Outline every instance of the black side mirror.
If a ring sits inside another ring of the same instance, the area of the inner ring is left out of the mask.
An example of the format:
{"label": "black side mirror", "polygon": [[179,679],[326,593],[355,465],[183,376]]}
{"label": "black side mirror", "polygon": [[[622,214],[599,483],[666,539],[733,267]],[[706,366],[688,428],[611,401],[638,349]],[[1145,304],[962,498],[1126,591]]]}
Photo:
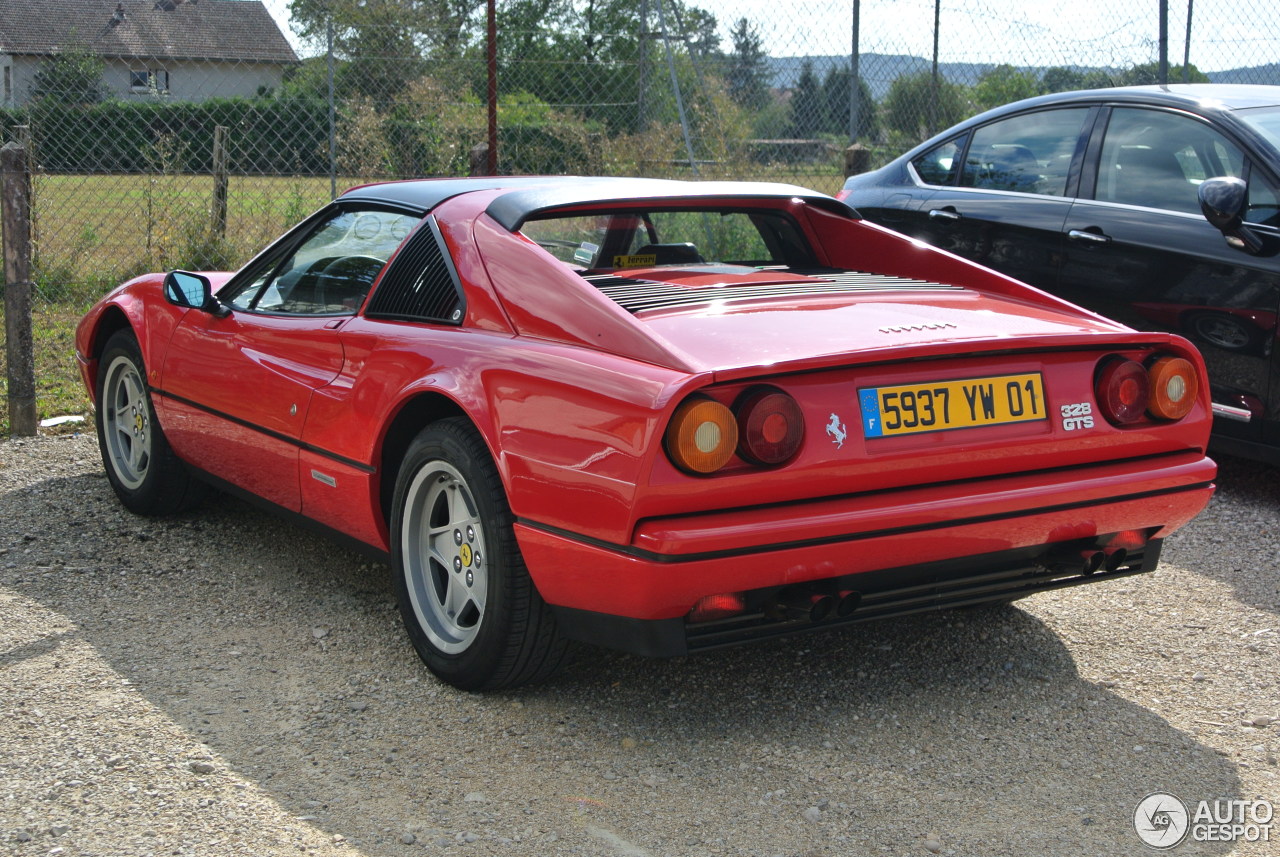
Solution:
{"label": "black side mirror", "polygon": [[1255,256],[1263,251],[1263,241],[1244,221],[1248,197],[1248,186],[1242,179],[1235,177],[1217,177],[1205,180],[1198,188],[1198,197],[1202,213],[1209,223],[1223,233],[1229,245]]}
{"label": "black side mirror", "polygon": [[175,305],[209,312],[219,317],[224,317],[230,313],[229,309],[218,301],[212,294],[212,287],[208,278],[200,274],[178,270],[167,273],[163,283],[164,294],[167,300]]}

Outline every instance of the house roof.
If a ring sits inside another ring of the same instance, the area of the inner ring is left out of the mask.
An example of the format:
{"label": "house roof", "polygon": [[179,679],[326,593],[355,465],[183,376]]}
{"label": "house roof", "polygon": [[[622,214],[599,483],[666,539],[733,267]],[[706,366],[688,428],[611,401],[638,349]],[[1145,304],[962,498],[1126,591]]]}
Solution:
{"label": "house roof", "polygon": [[103,57],[296,63],[298,58],[262,2],[255,0],[0,0],[0,53],[46,55],[75,47],[85,47]]}

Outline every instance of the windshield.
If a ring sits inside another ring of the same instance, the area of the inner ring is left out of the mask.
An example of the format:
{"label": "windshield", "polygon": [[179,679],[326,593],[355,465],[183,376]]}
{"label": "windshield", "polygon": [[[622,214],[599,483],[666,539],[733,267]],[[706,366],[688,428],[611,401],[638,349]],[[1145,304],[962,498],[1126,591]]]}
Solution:
{"label": "windshield", "polygon": [[743,265],[755,267],[812,265],[814,255],[795,223],[777,211],[684,209],[680,210],[631,210],[547,218],[527,222],[521,230],[523,235],[575,270],[609,270],[670,266]]}

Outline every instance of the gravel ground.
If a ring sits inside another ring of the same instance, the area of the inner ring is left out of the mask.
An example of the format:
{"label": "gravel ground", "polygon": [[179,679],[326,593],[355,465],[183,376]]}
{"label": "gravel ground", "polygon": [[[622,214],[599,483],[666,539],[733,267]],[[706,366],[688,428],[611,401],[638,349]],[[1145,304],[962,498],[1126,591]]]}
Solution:
{"label": "gravel ground", "polygon": [[[0,853],[20,855],[683,855],[1130,855],[1146,853],[1131,824],[1136,803],[1153,791],[1171,792],[1190,803],[1217,798],[1280,801],[1280,653],[1280,482],[1272,468],[1226,460],[1211,509],[1166,544],[1165,562],[1156,574],[1036,596],[1012,606],[943,613],[664,662],[592,650],[547,685],[494,695],[467,694],[433,681],[404,640],[385,569],[227,497],[216,497],[198,513],[158,522],[128,515],[115,501],[88,435],[0,442]],[[1276,855],[1280,844],[1187,842],[1175,854]]]}

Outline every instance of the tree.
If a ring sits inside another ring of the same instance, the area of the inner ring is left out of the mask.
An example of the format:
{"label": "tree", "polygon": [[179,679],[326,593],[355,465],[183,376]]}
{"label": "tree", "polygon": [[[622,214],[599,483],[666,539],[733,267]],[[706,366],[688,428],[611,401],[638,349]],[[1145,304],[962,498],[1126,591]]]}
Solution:
{"label": "tree", "polygon": [[1040,94],[1041,90],[1040,81],[1031,73],[1017,70],[1010,64],[1001,64],[983,74],[972,90],[972,96],[975,103],[981,109],[988,109]]}
{"label": "tree", "polygon": [[931,73],[926,71],[914,74],[898,76],[892,83],[882,106],[889,127],[911,137],[924,138],[962,120],[972,111],[961,87],[940,77],[935,88]]}
{"label": "tree", "polygon": [[790,136],[801,139],[806,139],[814,137],[826,122],[826,103],[817,77],[813,69],[811,60],[806,59],[803,63],[800,76],[792,92]]}
{"label": "tree", "polygon": [[1085,88],[1083,71],[1065,67],[1051,67],[1044,72],[1041,78],[1040,92],[1044,94],[1077,90]]}
{"label": "tree", "polygon": [[71,105],[83,105],[101,102],[104,98],[103,75],[106,61],[89,50],[87,46],[71,46],[44,62],[34,76],[31,94],[32,100]]}
{"label": "tree", "polygon": [[[849,65],[833,67],[824,80],[822,86],[826,112],[826,123],[822,130],[829,133],[844,136],[849,135],[850,91],[852,72]],[[858,127],[853,135],[854,139],[872,137],[877,134],[876,105],[865,80],[859,76],[858,85],[859,115]]]}
{"label": "tree", "polygon": [[726,79],[729,95],[736,104],[748,109],[760,109],[767,105],[770,99],[769,86],[769,72],[766,62],[766,56],[759,31],[744,17],[737,21],[731,33],[733,49],[729,57],[729,64]]}
{"label": "tree", "polygon": [[[1115,77],[1115,86],[1153,85],[1159,83],[1159,64],[1154,62],[1134,66]],[[1189,66],[1189,83],[1206,83],[1210,82],[1209,78],[1201,72],[1193,64]],[[1183,83],[1183,67],[1170,65],[1168,69],[1168,83]]]}

